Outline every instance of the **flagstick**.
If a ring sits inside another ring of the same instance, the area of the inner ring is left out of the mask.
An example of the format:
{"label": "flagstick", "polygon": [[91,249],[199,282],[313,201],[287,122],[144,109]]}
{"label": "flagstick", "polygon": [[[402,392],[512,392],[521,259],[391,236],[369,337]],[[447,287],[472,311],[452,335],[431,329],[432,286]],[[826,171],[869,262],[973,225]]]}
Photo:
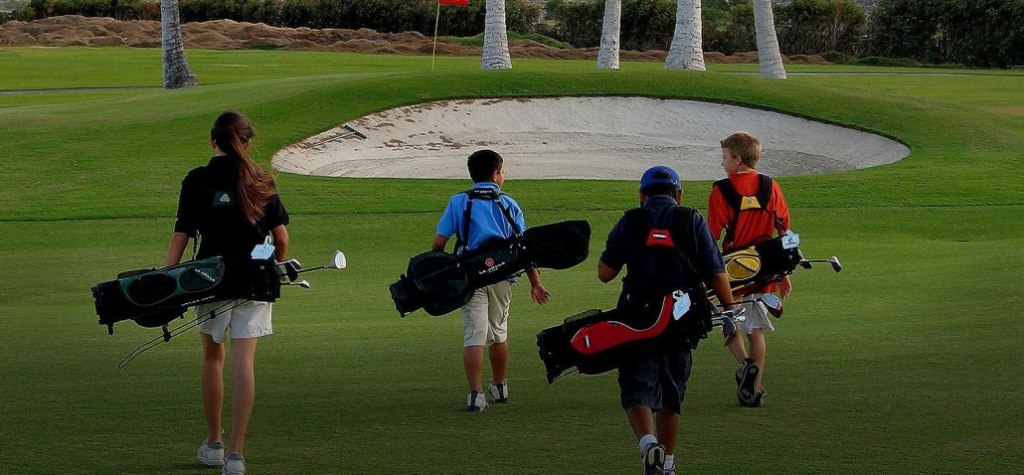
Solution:
{"label": "flagstick", "polygon": [[435,19],[435,27],[433,45],[432,56],[431,69],[432,73],[435,69],[435,61],[437,40],[439,23],[440,1],[437,1],[437,11]]}

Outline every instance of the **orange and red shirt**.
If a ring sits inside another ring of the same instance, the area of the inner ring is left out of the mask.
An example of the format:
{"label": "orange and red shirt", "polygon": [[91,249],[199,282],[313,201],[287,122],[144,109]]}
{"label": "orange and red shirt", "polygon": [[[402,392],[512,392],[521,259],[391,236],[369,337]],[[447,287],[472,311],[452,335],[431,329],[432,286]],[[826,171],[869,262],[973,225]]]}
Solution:
{"label": "orange and red shirt", "polygon": [[[780,186],[773,180],[771,198],[762,211],[755,210],[743,211],[736,222],[736,229],[732,230],[732,242],[722,242],[723,253],[748,247],[756,243],[772,238],[776,227],[776,218],[786,230],[790,228],[790,214]],[[714,186],[709,197],[707,220],[710,232],[716,241],[720,239],[724,229],[731,224],[737,211],[728,204],[720,189]],[[752,196],[757,194],[760,181],[759,174],[754,172],[731,174],[728,178],[738,193],[744,196]]]}
{"label": "orange and red shirt", "polygon": [[[787,231],[791,226],[789,211],[780,186],[776,181],[772,180],[771,185],[773,189],[768,204],[760,210],[748,210],[741,213],[732,232],[732,242],[722,242],[722,254],[738,249],[742,249],[772,238],[777,229],[776,218]],[[718,186],[714,186],[709,196],[707,220],[712,237],[717,241],[721,238],[722,231],[732,223],[737,210],[730,206]],[[741,196],[753,196],[757,194],[760,184],[759,174],[755,172],[749,172],[729,175],[728,179]],[[758,290],[760,292],[772,292],[776,290],[776,284],[770,284]]]}

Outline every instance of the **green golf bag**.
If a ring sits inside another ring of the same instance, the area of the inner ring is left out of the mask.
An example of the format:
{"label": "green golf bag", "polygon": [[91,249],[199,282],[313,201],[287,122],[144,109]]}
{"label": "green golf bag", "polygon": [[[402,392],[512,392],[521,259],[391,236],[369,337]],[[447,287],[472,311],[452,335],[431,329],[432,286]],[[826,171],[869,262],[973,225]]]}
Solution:
{"label": "green golf bag", "polygon": [[109,333],[113,334],[113,324],[131,319],[142,327],[161,327],[180,317],[191,307],[208,302],[241,298],[272,302],[280,296],[281,278],[273,258],[258,260],[240,260],[227,265],[221,257],[216,256],[200,260],[186,262],[158,269],[145,269],[122,272],[113,280],[98,284],[91,289],[100,324],[107,325]]}

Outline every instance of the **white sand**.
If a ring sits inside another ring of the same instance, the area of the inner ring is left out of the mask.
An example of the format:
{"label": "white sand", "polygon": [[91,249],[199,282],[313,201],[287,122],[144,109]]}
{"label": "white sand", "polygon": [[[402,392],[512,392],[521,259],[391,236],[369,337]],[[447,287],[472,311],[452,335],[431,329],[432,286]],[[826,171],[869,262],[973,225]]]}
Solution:
{"label": "white sand", "polygon": [[490,148],[502,154],[509,179],[546,179],[565,178],[634,180],[652,165],[665,164],[677,169],[684,180],[709,180],[723,177],[719,141],[738,129],[747,131],[762,140],[763,154],[758,169],[773,176],[790,176],[840,171],[889,164],[906,157],[910,152],[905,145],[877,135],[772,112],[714,103],[629,97],[570,97],[442,101],[392,109],[346,123],[368,137],[342,136],[347,131],[339,127],[283,149],[275,155],[271,164],[280,171],[299,174],[345,177],[467,178],[466,157],[477,149]]}

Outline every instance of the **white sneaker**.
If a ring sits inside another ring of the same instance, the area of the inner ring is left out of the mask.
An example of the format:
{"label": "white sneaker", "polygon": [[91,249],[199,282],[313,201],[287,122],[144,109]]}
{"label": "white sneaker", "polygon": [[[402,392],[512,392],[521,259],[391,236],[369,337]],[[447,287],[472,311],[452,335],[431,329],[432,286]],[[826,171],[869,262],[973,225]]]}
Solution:
{"label": "white sneaker", "polygon": [[230,453],[224,460],[222,471],[222,475],[244,475],[246,472],[244,459],[240,453]]}
{"label": "white sneaker", "polygon": [[475,391],[472,391],[467,398],[467,403],[466,410],[469,412],[481,412],[487,409],[488,405],[483,394]]}
{"label": "white sneaker", "polygon": [[497,403],[502,404],[508,403],[508,385],[507,381],[499,385],[494,384],[496,383],[491,382],[489,386],[488,391],[493,400]]}
{"label": "white sneaker", "polygon": [[207,466],[220,466],[224,465],[224,444],[220,441],[209,443],[205,440],[199,448],[197,452],[197,459],[203,464]]}

